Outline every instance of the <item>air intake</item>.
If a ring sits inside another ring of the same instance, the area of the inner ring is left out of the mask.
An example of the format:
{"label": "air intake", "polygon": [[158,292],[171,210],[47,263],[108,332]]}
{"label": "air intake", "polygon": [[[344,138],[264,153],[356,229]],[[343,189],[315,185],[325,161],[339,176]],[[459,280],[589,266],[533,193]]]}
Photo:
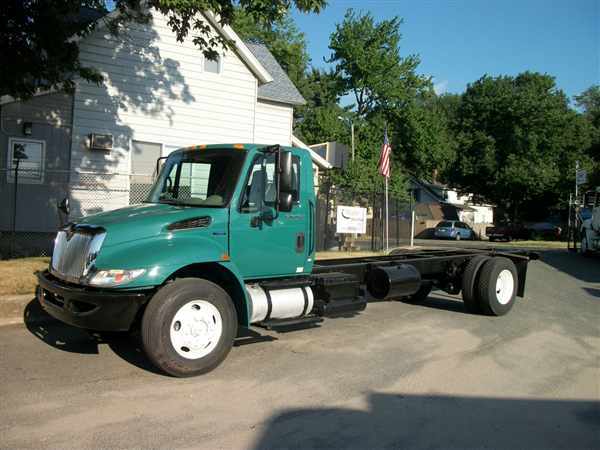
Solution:
{"label": "air intake", "polygon": [[211,224],[211,220],[212,220],[210,216],[202,216],[183,220],[172,223],[167,226],[167,230],[172,231],[207,227]]}

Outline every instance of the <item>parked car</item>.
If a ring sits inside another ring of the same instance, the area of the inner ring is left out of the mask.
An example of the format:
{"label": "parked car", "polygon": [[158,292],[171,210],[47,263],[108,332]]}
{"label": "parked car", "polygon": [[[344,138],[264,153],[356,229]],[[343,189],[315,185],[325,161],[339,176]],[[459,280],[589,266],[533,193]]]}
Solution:
{"label": "parked car", "polygon": [[560,238],[562,231],[561,227],[548,222],[538,222],[534,223],[528,223],[523,225],[506,223],[492,226],[486,228],[486,235],[490,241],[510,241],[516,239],[547,239],[552,240]]}
{"label": "parked car", "polygon": [[452,239],[456,240],[467,239],[475,239],[475,233],[466,223],[458,221],[443,221],[438,223],[434,231],[434,237],[440,239]]}
{"label": "parked car", "polygon": [[524,239],[527,237],[527,233],[525,229],[522,225],[506,223],[502,223],[492,226],[486,228],[486,235],[490,241],[505,241],[509,242],[515,239]]}
{"label": "parked car", "polygon": [[525,228],[527,233],[527,239],[541,239],[556,240],[560,239],[562,231],[561,227],[556,225],[549,222],[538,222],[527,224]]}

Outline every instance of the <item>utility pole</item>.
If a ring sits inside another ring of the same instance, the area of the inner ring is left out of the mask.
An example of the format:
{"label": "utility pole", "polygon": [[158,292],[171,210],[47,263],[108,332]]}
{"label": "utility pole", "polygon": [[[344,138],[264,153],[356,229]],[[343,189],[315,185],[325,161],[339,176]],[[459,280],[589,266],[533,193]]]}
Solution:
{"label": "utility pole", "polygon": [[577,159],[575,169],[575,203],[577,203],[578,199],[578,178],[577,180],[579,169],[579,162]]}
{"label": "utility pole", "polygon": [[354,124],[352,119],[347,117],[342,116],[338,116],[338,120],[345,122],[349,122],[350,126],[351,134],[351,160],[354,161],[355,157],[355,139]]}
{"label": "utility pole", "polygon": [[351,154],[352,162],[354,162],[355,156],[355,139],[354,128],[354,124],[352,120],[350,120],[351,126]]}

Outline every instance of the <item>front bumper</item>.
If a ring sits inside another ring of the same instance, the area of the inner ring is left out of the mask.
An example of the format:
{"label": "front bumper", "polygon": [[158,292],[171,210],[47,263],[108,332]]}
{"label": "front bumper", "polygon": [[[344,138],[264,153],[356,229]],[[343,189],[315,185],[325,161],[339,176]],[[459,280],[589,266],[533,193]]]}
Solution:
{"label": "front bumper", "polygon": [[88,288],[70,285],[53,276],[47,270],[37,275],[40,288],[37,294],[38,300],[46,312],[58,320],[77,327],[101,331],[125,331],[129,330],[139,310],[148,300],[151,291],[126,291]]}

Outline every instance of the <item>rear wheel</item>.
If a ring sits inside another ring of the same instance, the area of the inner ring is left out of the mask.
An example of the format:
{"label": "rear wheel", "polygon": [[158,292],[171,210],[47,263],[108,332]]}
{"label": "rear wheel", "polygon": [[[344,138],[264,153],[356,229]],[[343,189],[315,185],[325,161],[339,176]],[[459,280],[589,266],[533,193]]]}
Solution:
{"label": "rear wheel", "polygon": [[462,280],[462,296],[465,308],[469,313],[475,314],[479,314],[483,311],[479,300],[477,291],[478,275],[483,264],[491,258],[486,255],[477,255],[468,262],[463,273]]}
{"label": "rear wheel", "polygon": [[510,259],[502,257],[494,257],[485,262],[479,274],[477,285],[477,292],[479,300],[484,312],[491,315],[500,316],[508,313],[515,303],[518,277],[515,265]]}
{"label": "rear wheel", "polygon": [[237,322],[235,308],[228,294],[217,285],[206,280],[183,278],[175,281],[160,289],[147,306],[143,316],[141,334],[144,351],[153,364],[168,374],[179,377],[193,376],[208,372],[218,366],[225,358],[231,349],[237,328]]}

